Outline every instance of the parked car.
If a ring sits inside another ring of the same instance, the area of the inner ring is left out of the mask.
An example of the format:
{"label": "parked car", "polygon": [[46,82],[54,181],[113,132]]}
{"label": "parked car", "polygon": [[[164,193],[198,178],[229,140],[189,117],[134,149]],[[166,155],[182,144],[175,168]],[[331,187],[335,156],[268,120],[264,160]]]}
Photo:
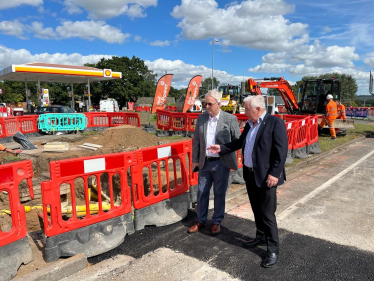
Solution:
{"label": "parked car", "polygon": [[61,105],[52,105],[50,106],[39,106],[37,109],[37,114],[52,113],[74,113],[77,111],[75,111],[71,108],[69,106]]}

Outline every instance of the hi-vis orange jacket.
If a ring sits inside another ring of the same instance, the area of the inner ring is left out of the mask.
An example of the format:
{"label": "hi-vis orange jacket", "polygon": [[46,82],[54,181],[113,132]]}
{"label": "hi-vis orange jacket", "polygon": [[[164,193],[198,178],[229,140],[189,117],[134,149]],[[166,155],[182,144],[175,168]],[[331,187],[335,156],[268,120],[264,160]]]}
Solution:
{"label": "hi-vis orange jacket", "polygon": [[330,100],[326,107],[326,111],[327,119],[330,120],[334,120],[338,117],[337,110],[337,104],[332,100]]}
{"label": "hi-vis orange jacket", "polygon": [[345,106],[342,104],[341,103],[339,107],[338,105],[337,111],[338,115],[338,119],[346,119],[346,113]]}

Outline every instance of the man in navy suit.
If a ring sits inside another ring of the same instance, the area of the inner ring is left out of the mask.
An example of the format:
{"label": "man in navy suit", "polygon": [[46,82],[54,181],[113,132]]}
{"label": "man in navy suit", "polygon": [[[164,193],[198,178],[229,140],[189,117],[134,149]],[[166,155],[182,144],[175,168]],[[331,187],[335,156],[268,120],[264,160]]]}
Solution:
{"label": "man in navy suit", "polygon": [[248,121],[239,139],[226,144],[216,145],[212,145],[207,149],[213,153],[226,154],[242,148],[243,169],[243,173],[250,202],[254,215],[256,227],[256,238],[245,243],[245,245],[251,247],[259,245],[267,245],[267,254],[260,264],[264,267],[271,267],[277,262],[279,251],[279,244],[277,223],[275,213],[277,204],[276,191],[278,186],[284,183],[286,179],[284,165],[286,160],[288,148],[288,142],[286,128],[284,122],[279,118],[266,113],[266,108],[263,96],[251,96],[244,99],[245,107],[245,113],[248,117]]}

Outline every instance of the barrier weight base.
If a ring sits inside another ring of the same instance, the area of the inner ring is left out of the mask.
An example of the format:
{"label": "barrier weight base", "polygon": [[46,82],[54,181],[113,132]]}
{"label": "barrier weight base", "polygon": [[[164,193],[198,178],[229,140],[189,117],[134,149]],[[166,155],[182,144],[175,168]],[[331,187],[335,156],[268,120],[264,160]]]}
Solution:
{"label": "barrier weight base", "polygon": [[62,234],[46,238],[45,254],[44,258],[46,262],[52,262],[57,260],[61,257],[68,257],[73,256],[79,253],[83,253],[88,257],[92,257],[106,252],[118,246],[123,242],[126,235],[134,233],[134,227],[131,212],[122,216],[116,217],[112,219],[101,222],[78,229],[73,230]]}
{"label": "barrier weight base", "polygon": [[308,146],[307,145],[306,151],[307,149],[307,154],[317,154],[321,153],[321,149],[320,149],[318,141],[317,142],[312,144]]}
{"label": "barrier weight base", "polygon": [[295,161],[294,160],[292,157],[292,150],[288,150],[287,156],[285,164],[291,164]]}
{"label": "barrier weight base", "polygon": [[293,150],[292,153],[293,158],[304,159],[308,158],[308,155],[306,150],[306,146],[296,149]]}
{"label": "barrier weight base", "polygon": [[22,239],[16,241],[12,243],[6,245],[0,248],[0,281],[7,281],[12,279],[16,275],[19,268],[22,264],[27,264],[33,260],[31,247],[28,241],[28,237],[27,236]]}
{"label": "barrier weight base", "polygon": [[134,219],[134,223],[136,231],[144,229],[145,226],[149,225],[153,225],[157,227],[162,226],[169,225],[180,221],[187,216],[188,211],[189,207],[190,197],[189,193],[184,193],[180,195],[157,203],[143,208],[135,210]]}
{"label": "barrier weight base", "polygon": [[[193,202],[194,203],[197,203],[197,199],[198,185],[193,185],[195,186],[190,186],[190,192],[189,190],[190,198],[190,204],[191,202],[190,208],[191,210]],[[213,200],[214,198],[214,191],[212,187],[211,187],[209,195],[209,200]]]}

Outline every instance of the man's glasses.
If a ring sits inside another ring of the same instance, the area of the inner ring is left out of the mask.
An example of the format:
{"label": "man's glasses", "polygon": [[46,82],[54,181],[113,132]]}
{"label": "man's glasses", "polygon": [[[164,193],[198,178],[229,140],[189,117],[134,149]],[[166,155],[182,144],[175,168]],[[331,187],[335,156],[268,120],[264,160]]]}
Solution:
{"label": "man's glasses", "polygon": [[215,103],[206,103],[206,106],[212,106],[216,104],[217,104],[217,102]]}

